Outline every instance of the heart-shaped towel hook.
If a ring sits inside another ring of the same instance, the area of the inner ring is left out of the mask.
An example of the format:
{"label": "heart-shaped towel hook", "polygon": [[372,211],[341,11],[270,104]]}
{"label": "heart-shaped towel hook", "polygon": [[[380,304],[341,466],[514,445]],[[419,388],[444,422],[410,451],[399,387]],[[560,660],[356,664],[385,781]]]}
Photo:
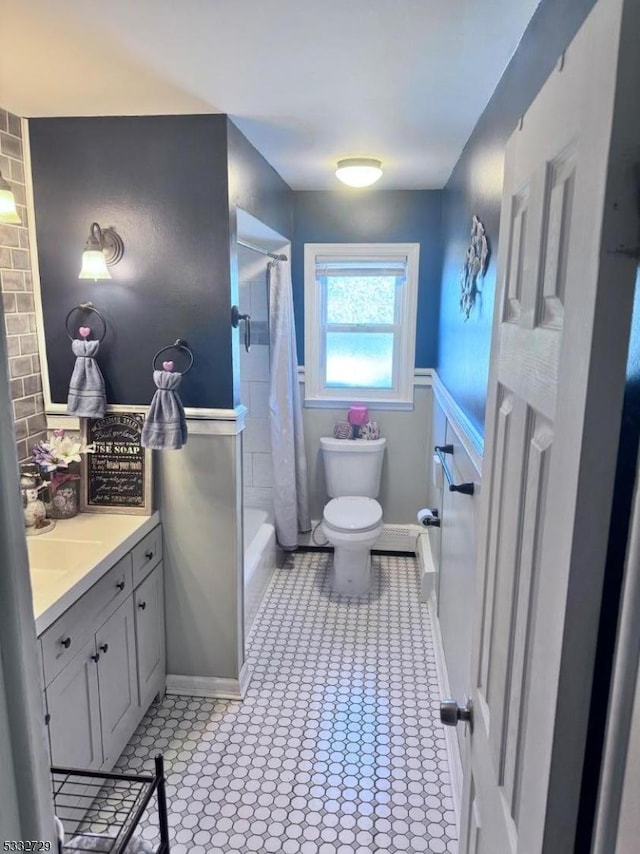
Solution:
{"label": "heart-shaped towel hook", "polygon": [[91,333],[91,328],[82,326],[84,327],[79,327],[79,333],[82,338],[86,339]]}
{"label": "heart-shaped towel hook", "polygon": [[163,370],[170,372],[174,371],[174,362],[171,360],[167,361],[163,361],[162,366],[163,366]]}

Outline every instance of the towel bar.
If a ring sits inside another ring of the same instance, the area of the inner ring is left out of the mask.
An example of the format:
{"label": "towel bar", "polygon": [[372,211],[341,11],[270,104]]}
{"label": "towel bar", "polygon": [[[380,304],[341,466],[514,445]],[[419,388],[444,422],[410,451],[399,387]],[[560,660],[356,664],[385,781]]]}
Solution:
{"label": "towel bar", "polygon": [[449,485],[449,491],[472,496],[474,494],[475,486],[473,482],[468,482],[456,484],[450,471],[444,455],[453,455],[454,449],[454,445],[444,445],[442,446],[435,446],[434,450],[438,456],[442,466],[446,478]]}
{"label": "towel bar", "polygon": [[237,305],[233,305],[231,309],[231,320],[233,328],[238,328],[240,322],[244,322],[244,344],[246,352],[250,352],[251,344],[251,318],[249,314],[241,314]]}

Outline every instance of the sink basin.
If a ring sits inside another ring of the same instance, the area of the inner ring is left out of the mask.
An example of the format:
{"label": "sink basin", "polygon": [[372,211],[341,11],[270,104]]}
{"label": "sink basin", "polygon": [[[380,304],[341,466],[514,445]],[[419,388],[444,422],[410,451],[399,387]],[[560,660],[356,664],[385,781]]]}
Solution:
{"label": "sink basin", "polygon": [[86,566],[99,557],[104,545],[97,541],[75,540],[50,540],[44,539],[28,539],[27,543],[29,558],[30,570],[48,573],[64,574],[81,566]]}

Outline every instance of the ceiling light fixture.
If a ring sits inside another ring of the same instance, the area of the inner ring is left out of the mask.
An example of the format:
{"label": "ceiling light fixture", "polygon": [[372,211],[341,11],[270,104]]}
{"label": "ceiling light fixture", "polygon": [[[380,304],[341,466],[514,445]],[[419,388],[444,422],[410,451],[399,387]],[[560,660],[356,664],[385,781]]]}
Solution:
{"label": "ceiling light fixture", "polygon": [[371,158],[347,158],[338,161],[336,172],[336,177],[345,184],[352,187],[360,188],[369,186],[376,182],[382,175],[381,161]]}
{"label": "ceiling light fixture", "polygon": [[3,177],[0,171],[0,222],[4,223],[21,224],[21,220],[17,212],[15,198],[10,186],[8,182]]}
{"label": "ceiling light fixture", "polygon": [[86,243],[82,258],[82,266],[79,275],[79,279],[112,279],[108,267],[118,264],[124,253],[124,245],[122,239],[113,228],[102,228],[95,222],[91,224],[89,236]]}

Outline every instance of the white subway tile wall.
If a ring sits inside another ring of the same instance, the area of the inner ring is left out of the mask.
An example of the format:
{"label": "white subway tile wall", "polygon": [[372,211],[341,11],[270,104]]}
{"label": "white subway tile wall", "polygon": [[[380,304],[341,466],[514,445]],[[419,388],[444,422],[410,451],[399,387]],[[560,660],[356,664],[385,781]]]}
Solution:
{"label": "white subway tile wall", "polygon": [[250,399],[251,413],[252,417],[261,418],[267,418],[269,414],[269,382],[254,382],[250,384]]}
{"label": "white subway tile wall", "polygon": [[257,507],[272,511],[272,490],[273,478],[268,410],[270,372],[268,326],[268,305],[266,260],[259,264],[253,254],[241,249],[239,256],[239,305],[241,312],[251,315],[252,345],[248,354],[242,346],[240,359],[241,401],[248,409],[243,441],[244,502],[246,506]]}
{"label": "white subway tile wall", "polygon": [[7,338],[10,384],[19,461],[29,459],[32,445],[46,435],[46,426],[39,354],[36,330],[36,320],[29,243],[21,122],[18,117],[0,108],[0,171],[13,190],[19,215],[22,221],[20,225],[0,223],[0,285],[4,314],[4,328]]}
{"label": "white subway tile wall", "polygon": [[273,513],[273,507],[272,486],[266,487],[246,486],[245,484],[244,495],[245,505],[248,507],[263,509],[270,513]]}
{"label": "white subway tile wall", "polygon": [[271,453],[252,453],[253,461],[252,482],[254,487],[271,487],[273,483],[273,475],[272,458]]}
{"label": "white subway tile wall", "polygon": [[268,345],[264,345],[252,343],[251,350],[247,353],[243,346],[241,350],[241,374],[242,380],[252,383],[259,383],[268,384],[270,374],[269,371],[269,349]]}
{"label": "white subway tile wall", "polygon": [[244,432],[244,448],[245,452],[250,453],[265,454],[270,452],[270,427],[268,418],[255,418],[251,416],[251,410],[249,410],[249,414],[246,420],[246,428]]}

